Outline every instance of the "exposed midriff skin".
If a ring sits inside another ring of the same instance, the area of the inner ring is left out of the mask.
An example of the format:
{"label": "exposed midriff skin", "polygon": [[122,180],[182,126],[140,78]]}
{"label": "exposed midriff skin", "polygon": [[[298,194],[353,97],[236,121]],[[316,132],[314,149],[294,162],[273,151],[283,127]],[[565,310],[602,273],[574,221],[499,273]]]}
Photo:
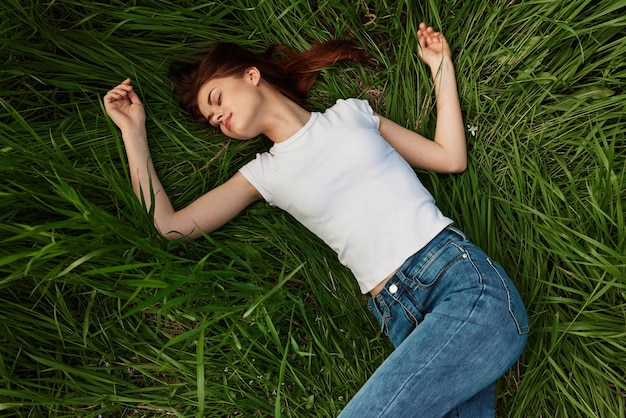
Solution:
{"label": "exposed midriff skin", "polygon": [[369,292],[371,296],[375,296],[380,293],[386,284],[397,271],[397,269],[382,281],[374,288]]}

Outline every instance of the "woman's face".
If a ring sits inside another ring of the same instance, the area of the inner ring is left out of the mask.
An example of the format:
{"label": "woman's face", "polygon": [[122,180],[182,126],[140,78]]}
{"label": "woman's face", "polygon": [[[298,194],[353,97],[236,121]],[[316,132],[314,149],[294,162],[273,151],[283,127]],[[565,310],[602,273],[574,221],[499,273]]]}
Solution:
{"label": "woman's face", "polygon": [[206,82],[200,89],[198,93],[198,107],[202,115],[209,121],[212,126],[219,127],[224,134],[235,139],[251,139],[262,133],[261,120],[261,106],[263,97],[259,88],[260,74],[256,68],[250,66],[241,77],[236,76],[212,79]]}

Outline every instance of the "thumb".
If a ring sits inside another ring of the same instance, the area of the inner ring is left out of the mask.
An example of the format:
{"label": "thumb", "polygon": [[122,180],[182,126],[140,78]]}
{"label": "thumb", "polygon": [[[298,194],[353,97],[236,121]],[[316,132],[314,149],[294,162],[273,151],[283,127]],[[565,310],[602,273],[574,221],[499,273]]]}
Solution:
{"label": "thumb", "polygon": [[131,102],[133,104],[138,104],[142,105],[142,103],[139,97],[135,92],[134,89],[128,92],[128,98]]}
{"label": "thumb", "polygon": [[425,40],[421,37],[419,39],[417,51],[420,58],[423,58],[424,52],[425,47],[426,49],[426,44]]}

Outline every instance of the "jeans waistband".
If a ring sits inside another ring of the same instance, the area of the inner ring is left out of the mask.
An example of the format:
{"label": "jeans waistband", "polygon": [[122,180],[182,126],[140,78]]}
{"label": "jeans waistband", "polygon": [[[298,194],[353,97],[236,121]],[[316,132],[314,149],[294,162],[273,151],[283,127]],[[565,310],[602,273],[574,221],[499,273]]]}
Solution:
{"label": "jeans waistband", "polygon": [[[388,290],[393,286],[398,286],[407,279],[404,275],[403,271],[409,266],[418,267],[429,260],[430,256],[437,252],[442,246],[451,241],[468,241],[466,235],[458,229],[451,226],[447,226],[438,234],[425,246],[419,250],[405,261],[397,271],[387,282],[382,290],[375,296],[370,298],[381,301],[395,293]],[[407,284],[412,287],[416,284],[412,282]]]}

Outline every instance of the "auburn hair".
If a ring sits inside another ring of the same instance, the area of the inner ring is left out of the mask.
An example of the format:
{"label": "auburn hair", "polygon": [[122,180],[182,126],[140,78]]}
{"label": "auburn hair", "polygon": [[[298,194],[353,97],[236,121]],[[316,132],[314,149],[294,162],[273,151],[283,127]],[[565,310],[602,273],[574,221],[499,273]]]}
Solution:
{"label": "auburn hair", "polygon": [[210,79],[243,75],[246,68],[255,67],[260,71],[262,79],[278,90],[287,97],[302,106],[306,106],[306,99],[321,69],[340,63],[350,61],[366,64],[376,62],[363,48],[348,40],[331,40],[313,44],[311,48],[302,53],[297,53],[293,50],[280,44],[270,46],[265,52],[257,54],[231,43],[219,43],[200,61],[189,63],[175,63],[170,67],[169,76],[174,85],[181,107],[191,115],[195,120],[204,124],[209,123],[199,111],[197,96],[200,89]]}

